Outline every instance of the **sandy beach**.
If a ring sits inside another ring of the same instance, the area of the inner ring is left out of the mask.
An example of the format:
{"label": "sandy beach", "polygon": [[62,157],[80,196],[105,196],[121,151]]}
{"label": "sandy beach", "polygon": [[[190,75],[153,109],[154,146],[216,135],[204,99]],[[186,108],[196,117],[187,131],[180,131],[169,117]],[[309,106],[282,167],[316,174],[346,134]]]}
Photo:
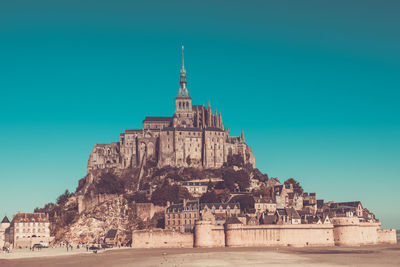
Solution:
{"label": "sandy beach", "polygon": [[51,248],[36,252],[24,251],[15,251],[9,254],[0,253],[0,266],[124,266],[246,266],[263,266],[271,264],[275,266],[286,266],[290,265],[303,266],[400,266],[400,244],[395,245],[389,245],[354,247],[324,247],[292,248],[288,247],[276,248],[215,248],[165,249],[114,249],[103,251],[97,254],[89,252],[85,249],[69,251],[59,248]]}

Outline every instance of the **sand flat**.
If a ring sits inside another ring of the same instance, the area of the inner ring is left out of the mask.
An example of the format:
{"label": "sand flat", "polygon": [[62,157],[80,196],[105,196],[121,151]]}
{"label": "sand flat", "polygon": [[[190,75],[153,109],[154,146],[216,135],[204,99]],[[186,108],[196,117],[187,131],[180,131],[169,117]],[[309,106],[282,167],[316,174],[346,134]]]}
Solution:
{"label": "sand flat", "polygon": [[20,258],[8,259],[0,258],[0,266],[169,266],[195,266],[214,266],[218,267],[223,266],[264,266],[268,265],[283,266],[400,266],[400,244],[396,245],[386,245],[355,247],[318,247],[296,248],[287,247],[275,248],[204,248],[174,249],[119,249],[109,250],[99,254],[89,253],[78,254],[70,255],[65,250],[64,255],[52,255],[52,248],[45,252],[47,256],[31,258]]}

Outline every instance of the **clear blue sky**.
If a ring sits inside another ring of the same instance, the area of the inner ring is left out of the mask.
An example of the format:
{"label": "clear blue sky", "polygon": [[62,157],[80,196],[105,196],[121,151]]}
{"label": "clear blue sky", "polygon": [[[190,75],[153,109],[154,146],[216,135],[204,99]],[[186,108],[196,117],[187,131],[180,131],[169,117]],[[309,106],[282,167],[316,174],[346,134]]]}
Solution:
{"label": "clear blue sky", "polygon": [[243,128],[248,143],[253,146],[257,167],[271,176],[283,179],[293,177],[301,182],[306,191],[317,192],[317,198],[340,201],[360,200],[382,220],[385,227],[400,227],[400,140],[400,1],[195,1],[123,1],[14,1],[2,0],[0,7],[0,216],[13,214],[18,211],[27,211],[52,201],[67,188],[74,192],[79,178],[85,177],[87,160],[93,144],[117,141],[123,129],[140,127],[144,116],[172,116],[174,99],[179,87],[180,45],[185,44],[185,59],[189,91],[195,104],[206,104],[210,99],[212,107],[222,111],[224,124],[229,125],[232,135],[239,135]]}

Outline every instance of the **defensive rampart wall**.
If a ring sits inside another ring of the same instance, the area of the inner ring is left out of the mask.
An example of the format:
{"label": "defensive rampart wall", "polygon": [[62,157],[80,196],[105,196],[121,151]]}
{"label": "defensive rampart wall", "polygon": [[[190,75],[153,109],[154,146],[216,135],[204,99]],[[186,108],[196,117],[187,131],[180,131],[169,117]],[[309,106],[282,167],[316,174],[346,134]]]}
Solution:
{"label": "defensive rampart wall", "polygon": [[183,233],[167,230],[150,230],[152,231],[144,230],[137,230],[132,232],[132,247],[137,248],[192,248],[194,243],[193,234],[191,233]]}
{"label": "defensive rampart wall", "polygon": [[279,246],[334,246],[333,235],[333,227],[331,224],[297,225],[260,225],[248,226],[237,224],[232,224],[230,225],[226,225],[226,246],[231,247],[246,247]]}
{"label": "defensive rampart wall", "polygon": [[394,229],[378,229],[377,231],[377,235],[378,243],[385,243],[392,244],[396,244],[397,242],[396,230]]}
{"label": "defensive rampart wall", "polygon": [[272,225],[256,225],[228,224],[224,226],[215,225],[210,221],[196,221],[195,225],[194,234],[162,230],[150,231],[145,230],[133,232],[133,247],[139,248],[188,247],[257,247],[280,246],[296,246],[300,247],[309,246],[354,246],[385,243],[393,244],[397,243],[396,232],[394,229],[380,229],[380,223],[360,223],[358,217],[338,217],[330,219],[332,223],[322,224],[302,224]]}

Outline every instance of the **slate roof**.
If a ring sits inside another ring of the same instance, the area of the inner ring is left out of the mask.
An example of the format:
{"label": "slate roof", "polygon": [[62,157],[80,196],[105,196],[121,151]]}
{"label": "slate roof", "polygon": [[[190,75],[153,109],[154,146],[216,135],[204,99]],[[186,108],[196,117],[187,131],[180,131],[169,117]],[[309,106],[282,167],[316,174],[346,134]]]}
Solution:
{"label": "slate roof", "polygon": [[191,99],[190,95],[189,94],[188,89],[186,87],[182,87],[182,85],[179,89],[178,93],[176,97],[178,99]]}
{"label": "slate roof", "polygon": [[227,209],[229,207],[230,209],[234,209],[235,205],[239,210],[240,208],[240,204],[238,203],[202,203],[201,206],[201,210],[202,210],[206,207],[210,209],[214,206],[216,210],[220,209],[221,206],[223,210]]}
{"label": "slate roof", "polygon": [[188,131],[196,132],[200,132],[204,131],[200,128],[194,127],[165,127],[161,130],[164,131],[175,131],[173,130],[180,131]]}
{"label": "slate roof", "polygon": [[144,120],[145,121],[163,122],[170,122],[172,119],[172,117],[152,117],[146,116]]}
{"label": "slate roof", "polygon": [[277,209],[276,211],[278,214],[279,215],[283,216],[287,216],[287,213],[285,209]]}
{"label": "slate roof", "polygon": [[1,223],[10,223],[10,222],[7,216],[4,216],[3,221],[2,219]]}
{"label": "slate roof", "polygon": [[14,222],[48,222],[48,219],[45,213],[18,213],[14,216],[13,221]]}
{"label": "slate roof", "polygon": [[351,202],[339,202],[337,203],[339,207],[340,206],[354,207],[358,207],[359,203],[360,204],[362,203],[359,201],[353,201]]}
{"label": "slate roof", "polygon": [[291,208],[287,208],[285,209],[287,214],[289,218],[294,219],[301,219],[301,218],[297,212],[292,206]]}
{"label": "slate roof", "polygon": [[214,127],[208,127],[204,130],[209,131],[215,131],[224,132],[222,129]]}
{"label": "slate roof", "polygon": [[231,216],[233,217],[229,217],[226,221],[226,224],[242,224],[242,222],[235,216]]}
{"label": "slate roof", "polygon": [[273,200],[271,198],[263,197],[254,197],[255,204],[256,203],[273,203]]}
{"label": "slate roof", "polygon": [[187,182],[182,182],[182,186],[207,186],[208,184],[204,182],[195,182],[185,181]]}
{"label": "slate roof", "polygon": [[171,204],[166,210],[167,213],[173,213],[185,211],[198,211],[199,209],[199,202],[196,200],[190,200],[186,202],[186,205],[182,204],[184,203],[175,204]]}

